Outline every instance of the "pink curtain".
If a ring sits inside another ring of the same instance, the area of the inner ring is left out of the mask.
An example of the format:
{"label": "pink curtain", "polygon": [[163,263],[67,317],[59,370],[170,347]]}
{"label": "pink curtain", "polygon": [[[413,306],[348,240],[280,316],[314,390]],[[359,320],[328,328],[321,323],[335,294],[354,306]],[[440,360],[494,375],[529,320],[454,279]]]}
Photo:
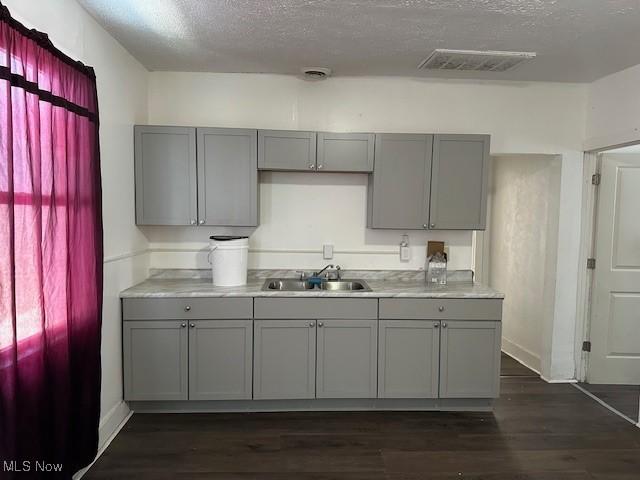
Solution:
{"label": "pink curtain", "polygon": [[[72,60],[53,47],[46,35],[26,28],[10,17],[8,10],[0,5],[0,478],[42,478],[43,474],[36,472],[36,461],[59,465],[63,472],[49,477],[70,478],[71,474],[91,462],[97,450],[100,401],[100,347],[103,259],[97,99],[95,75],[92,69]],[[31,473],[15,473],[29,466]]]}

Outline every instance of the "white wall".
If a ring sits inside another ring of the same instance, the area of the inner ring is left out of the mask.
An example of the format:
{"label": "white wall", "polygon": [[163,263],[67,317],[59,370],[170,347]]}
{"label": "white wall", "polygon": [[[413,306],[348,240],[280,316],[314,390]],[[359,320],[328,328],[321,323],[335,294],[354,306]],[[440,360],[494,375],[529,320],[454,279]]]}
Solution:
{"label": "white wall", "polygon": [[[342,131],[488,133],[492,135],[492,153],[567,153],[568,161],[574,161],[583,141],[585,88],[579,85],[460,81],[439,81],[386,77],[335,78],[320,82],[309,82],[290,76],[238,74],[176,73],[156,72],[150,74],[149,123],[156,124]],[[407,264],[399,262],[397,248],[402,231],[366,230],[366,175],[262,173],[261,221],[251,238],[251,265],[255,267],[315,267],[322,264],[321,247],[324,242],[335,244],[335,262],[346,268],[420,268],[424,262],[424,245],[428,239],[443,240],[450,244],[451,268],[471,268],[473,264],[472,234],[468,232],[410,232],[410,242],[413,247],[412,261]],[[206,266],[205,241],[213,229],[185,228],[144,228],[152,253],[151,263],[155,267]]]}
{"label": "white wall", "polygon": [[46,32],[56,46],[72,57],[94,67],[97,76],[100,117],[100,132],[102,175],[105,260],[104,267],[104,296],[102,342],[102,391],[100,441],[104,442],[129,411],[122,400],[121,345],[121,323],[119,291],[146,278],[149,262],[146,237],[134,226],[133,151],[132,124],[147,122],[147,92],[148,72],[110,36],[73,0],[41,0],[37,1],[3,0],[13,16],[29,27]]}
{"label": "white wall", "polygon": [[601,149],[627,143],[640,141],[640,65],[638,65],[598,80],[589,85],[585,150]]}
{"label": "white wall", "polygon": [[488,233],[490,240],[490,260],[489,285],[505,293],[503,309],[503,350],[537,371],[541,371],[544,345],[551,345],[550,340],[542,337],[554,320],[560,191],[561,158],[551,155],[507,155],[493,157],[490,196],[490,223]]}

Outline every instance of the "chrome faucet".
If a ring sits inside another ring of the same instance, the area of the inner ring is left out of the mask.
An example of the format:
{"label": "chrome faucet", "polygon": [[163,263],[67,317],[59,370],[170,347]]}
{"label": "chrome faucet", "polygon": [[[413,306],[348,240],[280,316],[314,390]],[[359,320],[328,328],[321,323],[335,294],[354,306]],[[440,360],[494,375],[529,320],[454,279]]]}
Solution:
{"label": "chrome faucet", "polygon": [[340,280],[341,276],[341,267],[338,265],[328,264],[330,265],[327,265],[319,271],[318,272],[314,272],[313,276],[316,277],[320,277],[320,276],[323,272],[327,271],[326,275],[327,279],[332,279],[329,277],[331,277],[330,273],[334,274],[333,280]]}
{"label": "chrome faucet", "polygon": [[333,269],[334,267],[334,265],[332,264],[328,264],[319,271],[318,272],[314,272],[313,275],[315,277],[320,277],[320,275],[328,269]]}

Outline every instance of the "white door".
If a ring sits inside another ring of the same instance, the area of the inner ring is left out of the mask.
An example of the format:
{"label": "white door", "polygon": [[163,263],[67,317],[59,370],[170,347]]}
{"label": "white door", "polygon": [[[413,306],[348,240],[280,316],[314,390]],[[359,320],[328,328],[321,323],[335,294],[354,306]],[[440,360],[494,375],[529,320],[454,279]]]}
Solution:
{"label": "white door", "polygon": [[594,279],[593,304],[590,339],[592,343],[587,379],[589,383],[640,385],[640,154],[607,154],[602,157],[602,176],[599,194],[596,228],[596,267]]}

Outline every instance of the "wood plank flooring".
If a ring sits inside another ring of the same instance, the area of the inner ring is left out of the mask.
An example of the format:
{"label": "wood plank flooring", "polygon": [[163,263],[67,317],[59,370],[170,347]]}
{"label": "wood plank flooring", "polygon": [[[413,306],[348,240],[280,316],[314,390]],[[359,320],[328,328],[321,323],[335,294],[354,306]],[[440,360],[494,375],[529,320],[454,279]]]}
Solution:
{"label": "wood plank flooring", "polygon": [[342,412],[210,414],[135,414],[103,455],[84,478],[88,480],[118,479],[123,480],[201,480],[535,480],[640,480],[640,430],[598,404],[570,385],[545,383],[531,374],[502,378],[502,393],[493,413],[403,412]]}
{"label": "wood plank flooring", "polygon": [[606,384],[596,385],[584,383],[579,383],[580,386],[621,413],[638,422],[640,410],[640,386],[620,385],[610,385]]}

